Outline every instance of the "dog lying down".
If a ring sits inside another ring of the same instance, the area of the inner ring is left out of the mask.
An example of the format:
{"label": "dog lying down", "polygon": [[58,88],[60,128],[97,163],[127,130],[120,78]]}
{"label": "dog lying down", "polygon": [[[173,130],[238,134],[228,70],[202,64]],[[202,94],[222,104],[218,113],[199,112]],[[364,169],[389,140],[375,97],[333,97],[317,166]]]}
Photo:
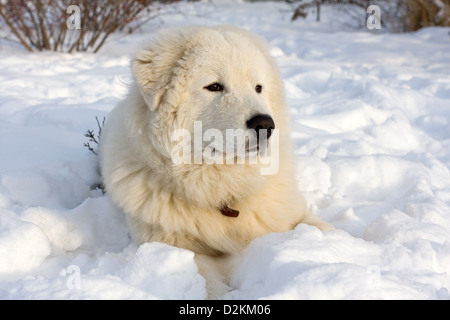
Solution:
{"label": "dog lying down", "polygon": [[310,213],[297,189],[294,170],[295,164],[291,144],[289,109],[285,104],[282,81],[277,66],[269,54],[264,41],[247,31],[235,27],[220,26],[216,27],[184,27],[162,31],[135,55],[132,61],[134,80],[127,97],[110,113],[102,132],[100,151],[101,169],[107,191],[115,203],[126,215],[133,239],[137,244],[156,241],[194,251],[200,274],[206,278],[209,298],[218,298],[228,290],[228,278],[232,270],[233,259],[254,239],[270,232],[282,232],[290,230],[300,223],[312,224],[323,230],[329,230],[333,227]]}

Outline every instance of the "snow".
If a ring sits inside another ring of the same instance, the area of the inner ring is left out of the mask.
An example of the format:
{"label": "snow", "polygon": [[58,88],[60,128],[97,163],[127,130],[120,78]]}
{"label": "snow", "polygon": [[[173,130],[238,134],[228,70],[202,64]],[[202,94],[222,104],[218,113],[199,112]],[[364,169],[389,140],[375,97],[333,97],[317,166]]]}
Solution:
{"label": "snow", "polygon": [[335,231],[323,232],[303,224],[289,232],[264,236],[253,241],[239,260],[232,278],[233,289],[223,297],[229,299],[449,299],[450,279],[450,47],[449,28],[426,28],[414,33],[400,34],[352,28],[348,20],[323,7],[321,24],[312,16],[305,20],[290,21],[291,7],[284,3],[216,2],[179,3],[168,7],[158,20],[147,22],[142,31],[131,35],[115,35],[98,54],[27,53],[14,43],[2,40],[0,44],[0,251],[0,299],[202,299],[206,298],[205,281],[199,274],[191,252],[159,243],[150,243],[137,247],[130,239],[123,215],[112,203],[109,197],[93,187],[100,182],[96,157],[83,147],[85,130],[98,128],[95,117],[102,119],[125,94],[130,77],[129,55],[155,28],[190,24],[211,25],[227,23],[244,27],[266,38],[279,65],[285,83],[287,100],[292,109],[292,122],[298,173],[298,186],[317,215],[337,227]]}

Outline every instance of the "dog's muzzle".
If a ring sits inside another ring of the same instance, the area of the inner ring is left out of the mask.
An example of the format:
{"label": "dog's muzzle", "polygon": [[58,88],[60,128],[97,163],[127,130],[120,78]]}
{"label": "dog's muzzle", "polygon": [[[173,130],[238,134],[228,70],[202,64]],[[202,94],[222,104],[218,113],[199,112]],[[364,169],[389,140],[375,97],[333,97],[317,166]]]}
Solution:
{"label": "dog's muzzle", "polygon": [[259,143],[260,137],[260,130],[265,130],[265,131],[267,135],[267,139],[269,139],[272,133],[272,130],[276,129],[275,128],[275,124],[273,120],[269,115],[259,114],[254,116],[246,122],[247,128],[250,129],[255,130],[258,141]]}

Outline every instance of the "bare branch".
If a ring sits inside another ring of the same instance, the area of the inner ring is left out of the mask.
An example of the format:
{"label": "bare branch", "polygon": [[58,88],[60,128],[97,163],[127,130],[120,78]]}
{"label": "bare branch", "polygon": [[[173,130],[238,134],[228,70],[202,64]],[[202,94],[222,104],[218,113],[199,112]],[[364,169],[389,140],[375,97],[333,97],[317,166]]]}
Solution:
{"label": "bare branch", "polygon": [[33,50],[26,42],[21,35],[14,25],[12,24],[10,20],[6,14],[3,9],[4,6],[3,6],[0,1],[0,15],[5,21],[8,26],[14,34],[19,40],[26,49],[30,52],[34,51]]}
{"label": "bare branch", "polygon": [[152,13],[156,4],[175,2],[173,1],[136,0],[100,0],[96,1],[84,0],[74,1],[80,10],[74,14],[80,15],[81,30],[68,30],[67,25],[67,7],[72,4],[70,0],[0,0],[0,18],[5,19],[5,24],[12,32],[8,37],[17,38],[28,51],[39,50],[48,50],[68,52],[79,51],[89,51],[98,52],[109,36],[115,32],[124,30],[126,26],[130,26],[127,31],[132,32],[145,18],[150,19],[154,17]]}

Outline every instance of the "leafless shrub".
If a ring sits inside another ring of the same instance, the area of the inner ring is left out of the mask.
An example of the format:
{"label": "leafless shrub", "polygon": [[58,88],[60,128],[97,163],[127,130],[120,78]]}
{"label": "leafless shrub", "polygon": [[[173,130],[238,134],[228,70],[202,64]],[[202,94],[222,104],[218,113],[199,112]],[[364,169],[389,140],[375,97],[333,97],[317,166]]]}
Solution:
{"label": "leafless shrub", "polygon": [[300,17],[306,18],[310,8],[316,8],[316,19],[320,21],[320,5],[338,6],[340,8],[346,7],[349,11],[350,8],[357,9],[363,18],[366,13],[366,9],[372,4],[378,5],[381,9],[381,23],[390,30],[396,32],[406,32],[415,31],[423,27],[434,26],[450,26],[450,0],[397,0],[393,1],[381,0],[376,1],[364,0],[311,0],[300,1],[285,0],[289,2],[300,2],[294,11],[292,21]]}
{"label": "leafless shrub", "polygon": [[437,1],[433,0],[406,0],[403,9],[405,13],[403,17],[403,21],[404,31],[415,31],[423,27],[434,26],[450,26],[450,0],[441,0]]}
{"label": "leafless shrub", "polygon": [[[102,46],[110,35],[116,31],[122,31],[126,28],[131,33],[145,20],[144,16],[148,18],[154,17],[158,10],[160,4],[175,1],[131,0],[99,0],[95,1],[85,0],[1,0],[0,5],[0,17],[18,41],[29,51],[41,51],[48,50],[69,52],[78,51],[88,51],[97,52]],[[78,10],[72,10],[68,7],[71,6]]]}
{"label": "leafless shrub", "polygon": [[299,17],[306,18],[307,15],[310,8],[315,8],[316,16],[316,20],[320,22],[320,11],[321,5],[327,5],[344,6],[342,5],[354,6],[360,8],[367,8],[371,0],[302,0],[298,1],[294,0],[285,0],[292,3],[301,2],[296,8],[290,20],[295,20]]}

